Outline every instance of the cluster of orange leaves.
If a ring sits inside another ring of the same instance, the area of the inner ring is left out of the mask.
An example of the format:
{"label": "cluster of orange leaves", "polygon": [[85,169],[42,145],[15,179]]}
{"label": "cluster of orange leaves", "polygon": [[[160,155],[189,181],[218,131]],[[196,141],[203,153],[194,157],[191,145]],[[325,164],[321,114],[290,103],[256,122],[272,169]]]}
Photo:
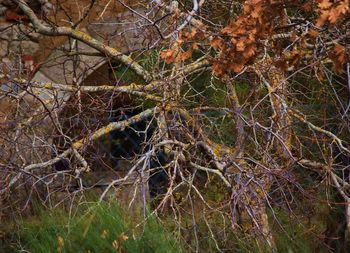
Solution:
{"label": "cluster of orange leaves", "polygon": [[[211,46],[219,52],[218,56],[213,63],[213,72],[219,76],[232,71],[238,73],[248,64],[252,62],[258,55],[259,45],[260,41],[273,36],[275,27],[283,22],[284,14],[282,1],[264,0],[245,0],[243,7],[243,13],[221,31],[221,35],[212,40]],[[349,12],[349,0],[317,0],[317,5],[315,6],[315,2],[310,0],[303,3],[304,11],[311,12],[314,10],[319,14],[315,25],[320,27],[327,23],[333,24],[345,17]],[[327,54],[332,61],[335,72],[341,72],[345,63],[347,62],[349,57],[344,46],[336,43],[333,49]],[[298,64],[302,56],[297,48],[293,47],[294,48],[292,52],[279,58],[280,63],[276,57],[275,64],[284,68]],[[312,38],[315,38],[320,34],[311,28],[308,35]],[[306,50],[305,39],[301,38],[299,45]],[[291,41],[297,41],[295,32],[293,32],[294,36],[290,37]],[[294,7],[298,4],[296,0]]]}
{"label": "cluster of orange leaves", "polygon": [[273,31],[274,23],[276,21],[276,17],[280,16],[282,10],[279,4],[276,4],[269,0],[249,0],[244,2],[243,13],[239,16],[221,31],[221,35],[213,39],[211,43],[212,47],[219,52],[218,58],[213,63],[213,73],[219,76],[231,71],[236,72],[240,72],[244,67],[244,66],[255,58],[258,52],[258,45],[262,39],[264,39],[271,35]]}
{"label": "cluster of orange leaves", "polygon": [[[327,23],[334,24],[338,21],[349,16],[349,8],[350,0],[337,0],[333,1],[327,0],[318,0],[319,17],[316,22],[316,26],[321,27]],[[339,73],[343,71],[343,66],[348,60],[349,56],[346,51],[345,47],[337,43],[335,43],[333,50],[329,53],[329,57],[332,61],[334,70]]]}
{"label": "cluster of orange leaves", "polygon": [[[161,51],[161,56],[167,64],[175,62],[184,61],[191,58],[194,49],[198,49],[198,45],[196,41],[210,39],[210,44],[217,53],[212,62],[213,71],[215,75],[220,76],[232,72],[239,73],[245,66],[254,62],[255,58],[259,55],[262,41],[271,38],[274,34],[274,29],[278,26],[284,23],[285,14],[284,9],[289,1],[267,0],[246,0],[243,4],[243,11],[238,17],[233,20],[214,37],[210,37],[202,30],[192,29],[191,32],[183,32],[175,44],[180,47],[185,43],[190,43],[187,51],[180,51],[173,48]],[[349,13],[349,4],[350,0],[311,0],[307,1],[290,3],[295,8],[299,7],[306,12],[315,12],[319,15],[315,21],[316,26],[321,27],[327,23],[334,24],[338,21],[344,19]],[[297,65],[301,57],[300,51],[297,47],[298,43],[305,52],[306,49],[305,38],[303,36],[293,47],[293,51],[277,58],[275,62],[276,66],[284,68],[293,65]],[[336,72],[340,72],[344,64],[349,59],[345,47],[335,43],[334,49],[327,53],[329,57],[333,62],[334,68]],[[315,39],[319,36],[319,32],[310,28],[308,35],[310,39]],[[297,37],[296,32],[292,32],[291,42],[298,41],[295,37]],[[277,47],[271,47],[272,51]]]}
{"label": "cluster of orange leaves", "polygon": [[343,71],[343,67],[345,63],[349,61],[350,58],[347,52],[345,47],[337,43],[336,42],[332,52],[329,53],[329,58],[332,60],[333,64],[333,68],[336,73],[340,73]]}
{"label": "cluster of orange leaves", "polygon": [[323,26],[326,22],[330,22],[331,24],[335,24],[338,20],[347,15],[349,11],[349,4],[350,4],[349,0],[339,0],[335,1],[327,0],[318,0],[318,6],[320,15],[319,16],[317,20],[316,25],[319,27]]}
{"label": "cluster of orange leaves", "polygon": [[[190,32],[188,31],[184,31],[179,34],[179,37],[175,42],[172,48],[170,49],[162,50],[160,53],[161,58],[168,64],[174,63],[175,62],[177,63],[181,61],[185,61],[192,58],[193,50],[195,50],[199,49],[198,43],[196,41],[204,40],[208,36],[204,33],[203,29],[201,30],[194,28],[192,28]],[[183,52],[182,47],[185,43],[188,47],[188,49],[184,51]]]}

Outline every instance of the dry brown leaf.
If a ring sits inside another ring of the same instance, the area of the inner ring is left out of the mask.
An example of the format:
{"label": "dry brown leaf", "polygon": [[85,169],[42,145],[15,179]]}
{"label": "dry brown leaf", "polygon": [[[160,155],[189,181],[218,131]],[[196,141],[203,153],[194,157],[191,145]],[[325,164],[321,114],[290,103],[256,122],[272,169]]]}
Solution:
{"label": "dry brown leaf", "polygon": [[346,63],[347,59],[347,55],[345,49],[345,47],[337,43],[336,43],[334,47],[333,52],[330,53],[330,57],[333,63],[333,68],[336,73],[341,73],[343,70],[343,65]]}
{"label": "dry brown leaf", "polygon": [[319,36],[319,32],[313,29],[311,29],[308,31],[308,35],[312,38],[315,38]]}
{"label": "dry brown leaf", "polygon": [[344,47],[341,45],[337,43],[336,43],[334,48],[334,52],[337,57],[337,58],[341,64],[344,64],[346,61],[346,54],[345,47]]}
{"label": "dry brown leaf", "polygon": [[243,55],[245,59],[249,59],[253,56],[255,55],[256,51],[256,47],[253,43],[253,45],[249,45],[248,48],[247,46],[243,53]]}
{"label": "dry brown leaf", "polygon": [[322,9],[327,9],[331,7],[332,5],[332,3],[328,0],[322,0],[322,1],[318,3],[319,8]]}
{"label": "dry brown leaf", "polygon": [[230,70],[231,68],[234,72],[238,73],[241,72],[244,67],[244,64],[232,63],[230,66]]}
{"label": "dry brown leaf", "polygon": [[173,63],[175,60],[175,51],[171,49],[165,49],[167,50],[162,50],[160,53],[161,58],[168,64]]}
{"label": "dry brown leaf", "polygon": [[242,52],[245,50],[245,46],[246,42],[245,40],[239,40],[237,44],[236,43],[236,47],[237,51]]}
{"label": "dry brown leaf", "polygon": [[197,50],[199,49],[198,43],[192,43],[192,49]]}
{"label": "dry brown leaf", "polygon": [[182,61],[184,61],[191,58],[192,56],[192,49],[190,49],[186,51],[180,54],[182,55],[180,57]]}
{"label": "dry brown leaf", "polygon": [[302,8],[303,11],[307,12],[311,12],[312,10],[312,4],[310,2],[306,2],[308,3],[303,4],[301,8]]}
{"label": "dry brown leaf", "polygon": [[223,41],[222,39],[217,37],[218,38],[214,38],[211,42],[211,46],[215,49],[217,50],[221,49],[222,45],[223,45]]}
{"label": "dry brown leaf", "polygon": [[329,11],[322,11],[320,16],[318,18],[316,22],[316,26],[321,27],[323,26],[328,19],[329,17]]}
{"label": "dry brown leaf", "polygon": [[329,15],[328,20],[331,21],[329,22],[333,24],[337,22],[337,21],[340,17],[340,12],[336,9],[338,8],[333,8],[335,9],[332,9],[329,11]]}
{"label": "dry brown leaf", "polygon": [[212,69],[214,74],[217,76],[221,76],[225,73],[225,69],[224,69],[223,65],[218,62],[214,62],[216,63],[213,63]]}
{"label": "dry brown leaf", "polygon": [[339,12],[340,13],[344,15],[348,12],[349,12],[349,4],[350,6],[349,0],[345,0],[341,1],[337,7],[337,8]]}

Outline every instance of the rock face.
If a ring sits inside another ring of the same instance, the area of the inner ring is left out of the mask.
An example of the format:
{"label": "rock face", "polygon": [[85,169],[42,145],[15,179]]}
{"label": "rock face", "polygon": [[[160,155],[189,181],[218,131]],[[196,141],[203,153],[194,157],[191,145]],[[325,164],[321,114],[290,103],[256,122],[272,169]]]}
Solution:
{"label": "rock face", "polygon": [[[91,54],[98,54],[96,50],[81,42],[66,38],[54,38],[46,37],[33,33],[31,28],[23,23],[13,27],[13,22],[6,22],[6,20],[0,24],[0,31],[2,31],[0,49],[0,55],[2,59],[0,65],[2,72],[14,77],[28,78],[31,74],[23,60],[23,56],[32,56],[34,60],[33,67],[40,63],[40,69],[35,71],[35,75],[30,77],[32,81],[42,83],[73,84],[80,85],[84,85],[84,80],[93,76],[96,70],[101,68],[106,62],[106,57],[91,56]],[[98,12],[95,13],[95,20],[91,20],[83,26],[80,30],[90,35],[94,38],[116,48],[123,53],[133,52],[150,46],[154,37],[152,29],[145,29],[147,22],[139,16],[129,10],[119,10],[119,12],[113,13],[105,11],[112,16],[97,16]],[[65,92],[58,92],[54,94],[50,91],[36,89],[34,92],[50,106],[54,107],[54,103],[64,103],[69,97],[69,93]],[[13,8],[15,7],[6,1],[0,5],[4,8]],[[35,2],[45,6],[45,1],[42,0],[38,1],[27,1],[33,6]],[[63,15],[61,12],[55,14],[55,18]],[[144,11],[140,8],[135,10],[142,14]],[[102,75],[99,72],[98,78]]]}
{"label": "rock face", "polygon": [[[20,15],[18,8],[12,1],[0,1],[0,54],[1,58],[0,67],[0,73],[12,78],[19,78],[30,79],[34,82],[43,83],[49,83],[83,85],[85,80],[90,80],[89,85],[98,85],[97,80],[105,81],[100,84],[105,84],[107,72],[102,73],[96,70],[106,69],[106,58],[97,56],[98,52],[82,42],[62,37],[55,38],[47,37],[34,33],[32,28],[28,24],[14,20],[7,20],[6,15],[7,10],[16,11]],[[134,12],[103,0],[98,2],[91,10],[90,14],[83,20],[78,28],[96,39],[116,48],[123,53],[129,53],[149,46],[152,42],[152,29],[147,29],[146,21]],[[79,11],[75,3],[70,1],[62,3],[66,10],[55,8],[55,0],[50,3],[46,0],[26,1],[32,8],[38,12],[44,8],[56,11],[46,18],[55,21],[60,25],[68,25],[62,21],[67,15],[67,9],[72,20],[76,20],[79,16]],[[63,91],[53,91],[46,89],[32,89],[33,94],[43,101],[47,105],[48,109],[59,108],[69,99],[71,93]],[[22,92],[14,82],[0,83],[3,91],[14,90],[18,93]],[[88,6],[89,1],[79,1],[83,6]],[[33,61],[23,60],[29,56],[32,57]],[[142,14],[143,10],[139,7],[136,11]],[[96,82],[91,84],[91,79]],[[28,101],[33,100],[28,97]],[[35,68],[40,65],[39,69]]]}

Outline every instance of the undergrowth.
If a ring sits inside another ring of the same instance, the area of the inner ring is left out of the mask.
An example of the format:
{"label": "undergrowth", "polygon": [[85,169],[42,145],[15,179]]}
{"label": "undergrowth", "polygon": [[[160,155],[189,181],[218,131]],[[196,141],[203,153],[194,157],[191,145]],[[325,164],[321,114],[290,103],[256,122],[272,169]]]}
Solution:
{"label": "undergrowth", "polygon": [[20,252],[43,253],[55,252],[62,253],[73,253],[128,252],[132,253],[136,252],[145,253],[182,252],[180,245],[173,235],[167,231],[159,224],[154,216],[149,216],[144,223],[142,219],[133,217],[124,212],[115,204],[89,204],[87,207],[70,216],[65,211],[57,211],[49,212],[41,210],[39,215],[21,222],[21,228],[16,234],[16,241],[12,242],[11,249]]}

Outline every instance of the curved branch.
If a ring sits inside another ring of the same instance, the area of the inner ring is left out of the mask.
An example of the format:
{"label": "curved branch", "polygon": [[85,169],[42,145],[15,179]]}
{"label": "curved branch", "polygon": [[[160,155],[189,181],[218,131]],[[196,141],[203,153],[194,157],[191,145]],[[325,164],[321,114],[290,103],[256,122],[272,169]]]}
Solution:
{"label": "curved branch", "polygon": [[24,0],[13,0],[18,4],[20,8],[29,18],[36,31],[41,34],[51,36],[68,36],[78,40],[105,54],[107,56],[114,58],[133,69],[134,71],[146,81],[152,81],[152,76],[143,67],[128,56],[124,54],[118,50],[112,47],[108,46],[85,33],[76,29],[69,27],[52,27],[39,20],[31,8],[27,4]]}
{"label": "curved branch", "polygon": [[66,157],[73,152],[77,152],[73,150],[81,149],[86,143],[96,140],[104,135],[108,134],[112,131],[118,130],[123,131],[127,127],[132,124],[142,121],[152,116],[159,111],[158,108],[151,108],[153,109],[148,109],[126,120],[111,123],[106,126],[99,129],[92,134],[92,135],[79,140],[72,144],[72,147],[68,149],[56,157],[48,161],[40,163],[34,164],[29,165],[24,167],[21,171],[11,179],[8,185],[4,189],[0,190],[0,195],[2,195],[19,180],[23,172],[27,172],[31,171],[35,169],[39,169],[47,167],[56,163],[62,159]]}
{"label": "curved branch", "polygon": [[296,118],[307,125],[312,129],[315,131],[319,132],[333,139],[338,145],[341,149],[349,154],[350,154],[350,150],[343,145],[343,141],[333,133],[329,131],[325,130],[320,127],[316,126],[306,119],[306,116],[295,110],[288,108],[287,110],[289,114]]}

